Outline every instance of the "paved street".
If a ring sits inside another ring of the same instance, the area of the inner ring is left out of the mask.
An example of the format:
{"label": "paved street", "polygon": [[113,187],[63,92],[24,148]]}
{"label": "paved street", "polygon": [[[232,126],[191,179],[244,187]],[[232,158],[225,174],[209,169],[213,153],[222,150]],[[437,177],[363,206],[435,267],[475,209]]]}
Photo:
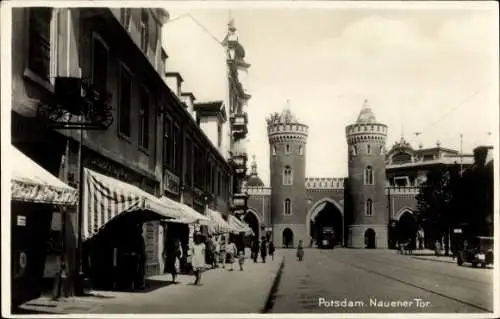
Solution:
{"label": "paved street", "polygon": [[[351,250],[339,248],[334,250],[323,250],[311,249],[305,250],[305,260],[299,263],[295,258],[295,250],[279,251],[285,258],[285,265],[278,289],[274,297],[274,304],[270,312],[279,313],[304,313],[309,312],[332,313],[417,312],[427,313],[438,312],[451,312],[464,313],[493,311],[493,269],[475,269],[471,267],[459,267],[453,263],[402,255],[397,255],[395,251],[385,250]],[[387,302],[396,301],[400,304],[379,304],[380,301]],[[416,303],[415,298],[422,299]],[[378,305],[373,307],[374,302]]]}
{"label": "paved street", "polygon": [[148,282],[149,290],[136,292],[96,291],[93,297],[77,297],[55,302],[43,298],[29,302],[23,307],[23,311],[39,312],[66,313],[122,314],[133,313],[158,314],[198,313],[261,313],[265,307],[268,297],[281,265],[281,258],[278,254],[273,261],[255,263],[247,259],[244,271],[240,272],[236,263],[234,272],[222,269],[208,270],[203,274],[202,285],[198,286],[193,286],[194,277],[183,275],[178,278],[179,283],[174,285],[170,283],[171,275],[162,275],[149,278]]}

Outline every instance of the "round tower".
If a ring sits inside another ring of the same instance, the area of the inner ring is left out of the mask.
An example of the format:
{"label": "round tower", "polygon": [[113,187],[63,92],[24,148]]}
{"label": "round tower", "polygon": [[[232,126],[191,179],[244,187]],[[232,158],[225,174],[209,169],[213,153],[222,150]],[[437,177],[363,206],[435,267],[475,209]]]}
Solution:
{"label": "round tower", "polygon": [[346,134],[348,146],[348,189],[350,200],[349,206],[350,220],[348,228],[348,246],[355,248],[388,248],[388,225],[387,200],[385,194],[385,156],[384,152],[387,134],[387,125],[378,123],[366,99],[355,124],[347,125]]}
{"label": "round tower", "polygon": [[271,204],[271,221],[273,229],[273,241],[277,247],[296,247],[300,239],[307,243],[307,238],[305,220],[306,215],[305,174],[306,144],[308,133],[308,126],[299,122],[291,112],[288,105],[280,114],[276,113],[267,118],[267,128],[270,150],[270,168]]}

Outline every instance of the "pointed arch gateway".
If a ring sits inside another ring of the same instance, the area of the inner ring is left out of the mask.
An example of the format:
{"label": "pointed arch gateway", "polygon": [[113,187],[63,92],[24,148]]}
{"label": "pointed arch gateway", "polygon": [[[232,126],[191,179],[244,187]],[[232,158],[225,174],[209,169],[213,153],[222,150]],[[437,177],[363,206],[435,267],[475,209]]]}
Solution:
{"label": "pointed arch gateway", "polygon": [[247,223],[253,231],[255,236],[260,239],[260,231],[262,223],[261,219],[258,214],[254,209],[248,208],[246,213],[243,218],[243,221]]}
{"label": "pointed arch gateway", "polygon": [[[317,201],[309,210],[306,216],[306,232],[308,236],[315,237],[315,228],[319,226],[315,224],[317,222],[331,224],[330,226],[333,228],[336,234],[336,240],[344,247],[344,239],[345,235],[344,228],[344,207],[332,198],[326,197]],[[330,223],[327,222],[328,219]]]}

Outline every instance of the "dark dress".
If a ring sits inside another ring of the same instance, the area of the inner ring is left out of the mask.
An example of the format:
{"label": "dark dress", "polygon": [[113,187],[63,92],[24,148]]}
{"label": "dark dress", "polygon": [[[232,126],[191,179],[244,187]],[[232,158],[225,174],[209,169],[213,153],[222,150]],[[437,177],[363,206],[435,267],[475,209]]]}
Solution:
{"label": "dark dress", "polygon": [[267,246],[265,241],[264,240],[261,244],[260,251],[261,257],[264,262],[265,262],[265,261],[267,254]]}

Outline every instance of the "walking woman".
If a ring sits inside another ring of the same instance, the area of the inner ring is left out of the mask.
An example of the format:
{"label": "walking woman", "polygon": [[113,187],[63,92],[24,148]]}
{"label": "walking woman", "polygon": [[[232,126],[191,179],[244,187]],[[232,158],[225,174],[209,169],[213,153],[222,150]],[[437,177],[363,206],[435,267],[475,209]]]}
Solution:
{"label": "walking woman", "polygon": [[274,259],[274,255],[275,249],[274,245],[272,241],[270,241],[268,246],[269,254],[272,259],[273,261]]}
{"label": "walking woman", "polygon": [[298,261],[302,261],[303,260],[304,252],[302,241],[303,240],[299,240],[299,243],[297,249],[297,257]]}
{"label": "walking woman", "polygon": [[192,265],[195,277],[194,285],[199,285],[201,280],[202,273],[205,268],[205,257],[206,249],[205,245],[201,240],[201,234],[197,233],[194,237],[194,244],[191,249],[192,253],[191,252],[192,260]]}

